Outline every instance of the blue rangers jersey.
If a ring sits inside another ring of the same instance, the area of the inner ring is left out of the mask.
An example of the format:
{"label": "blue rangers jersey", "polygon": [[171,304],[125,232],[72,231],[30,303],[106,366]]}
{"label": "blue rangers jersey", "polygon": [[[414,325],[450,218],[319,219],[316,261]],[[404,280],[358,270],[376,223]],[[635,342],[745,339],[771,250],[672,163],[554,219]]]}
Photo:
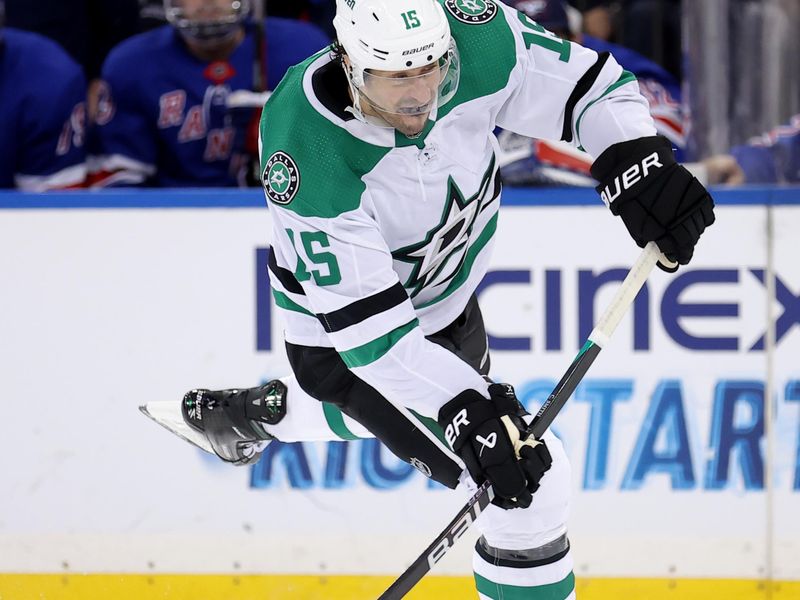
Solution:
{"label": "blue rangers jersey", "polygon": [[800,183],[800,115],[795,115],[788,124],[776,128],[764,135],[753,139],[746,145],[734,147],[731,152],[743,170],[747,183]]}
{"label": "blue rangers jersey", "polygon": [[85,105],[86,83],[80,67],[54,42],[40,35],[5,27],[0,33],[0,188],[17,188],[27,191],[40,191],[81,186],[86,178],[85,144]]}
{"label": "blue rangers jersey", "polygon": [[[186,186],[234,186],[245,157],[234,151],[235,126],[227,116],[229,96],[236,90],[253,90],[253,63],[255,52],[254,25],[247,24],[245,37],[227,61],[204,62],[190,54],[177,31],[172,26],[164,26],[128,39],[113,50],[104,63],[96,130],[93,134],[91,153],[92,186],[127,185]],[[279,18],[265,20],[267,88],[273,90],[290,66],[301,61],[328,44],[329,40],[319,29],[309,23]]]}

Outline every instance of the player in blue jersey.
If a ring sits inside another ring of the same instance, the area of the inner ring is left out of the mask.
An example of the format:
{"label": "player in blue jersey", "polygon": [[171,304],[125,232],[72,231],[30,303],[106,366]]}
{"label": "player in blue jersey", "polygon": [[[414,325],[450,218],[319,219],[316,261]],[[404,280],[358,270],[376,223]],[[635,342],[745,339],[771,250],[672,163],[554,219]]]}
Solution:
{"label": "player in blue jersey", "polygon": [[794,115],[787,124],[775,128],[769,132],[752,139],[746,144],[735,146],[730,153],[711,157],[702,162],[708,171],[709,182],[732,185],[746,183],[788,184],[793,183],[800,183],[800,115]]}
{"label": "player in blue jersey", "polygon": [[[679,82],[665,69],[636,52],[625,47],[580,33],[580,14],[572,9],[562,0],[506,0],[507,4],[514,7],[559,37],[578,43],[599,53],[609,52],[625,70],[630,72],[636,77],[640,92],[648,101],[657,132],[671,142],[676,151],[675,156],[679,161],[683,161],[686,142],[685,131],[685,116],[682,108]],[[593,158],[583,153],[576,151],[565,144],[529,139],[504,131],[499,137],[503,154],[500,159],[504,181],[511,185],[548,184],[558,184],[592,186],[596,185],[589,172]]]}
{"label": "player in blue jersey", "polygon": [[41,191],[81,186],[86,178],[85,137],[85,103],[86,83],[80,67],[54,42],[40,35],[3,27],[0,31],[0,188],[16,188],[27,191]]}
{"label": "player in blue jersey", "polygon": [[[262,27],[249,18],[250,0],[165,0],[165,11],[170,24],[130,38],[113,50],[104,64],[96,127],[92,140],[91,186],[128,185],[182,186],[232,186],[244,183],[250,154],[257,155],[257,122],[266,94],[253,95],[248,92],[274,89],[288,68],[326,46],[330,40],[317,28],[307,23],[277,18],[269,18]],[[251,121],[253,126],[248,140],[247,127]]]}

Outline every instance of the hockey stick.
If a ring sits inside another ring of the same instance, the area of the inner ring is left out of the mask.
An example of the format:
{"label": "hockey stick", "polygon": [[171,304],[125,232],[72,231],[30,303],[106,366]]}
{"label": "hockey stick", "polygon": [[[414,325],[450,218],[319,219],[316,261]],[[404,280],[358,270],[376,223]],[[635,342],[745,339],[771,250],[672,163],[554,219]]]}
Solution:
{"label": "hockey stick", "polygon": [[[538,439],[542,436],[578,385],[601,350],[608,342],[615,329],[640,290],[661,255],[655,242],[649,242],[622,283],[611,303],[600,318],[590,336],[535,417],[528,432]],[[485,481],[450,523],[434,541],[388,589],[380,596],[378,600],[400,600],[422,579],[464,533],[490,503],[494,497],[494,492],[489,483]]]}

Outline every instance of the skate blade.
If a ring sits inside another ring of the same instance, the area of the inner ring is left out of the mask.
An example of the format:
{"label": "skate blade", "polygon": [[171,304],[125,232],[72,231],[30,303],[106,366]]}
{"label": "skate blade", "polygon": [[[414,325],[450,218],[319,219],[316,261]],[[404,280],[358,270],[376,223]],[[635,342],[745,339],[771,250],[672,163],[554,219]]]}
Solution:
{"label": "skate blade", "polygon": [[180,405],[178,402],[166,401],[157,401],[148,403],[139,407],[139,410],[146,416],[182,439],[198,448],[216,456],[215,452],[206,438],[186,424],[181,413]]}

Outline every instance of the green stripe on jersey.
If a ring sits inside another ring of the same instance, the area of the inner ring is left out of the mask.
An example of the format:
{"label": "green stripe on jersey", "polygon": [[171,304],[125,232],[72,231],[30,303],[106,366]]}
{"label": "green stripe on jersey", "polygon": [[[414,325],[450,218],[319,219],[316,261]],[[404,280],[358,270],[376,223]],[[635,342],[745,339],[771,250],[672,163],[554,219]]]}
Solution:
{"label": "green stripe on jersey", "polygon": [[399,340],[412,330],[419,325],[418,319],[414,318],[413,320],[372,341],[357,347],[350,350],[340,352],[340,355],[345,363],[349,368],[361,367],[369,364],[377,360],[387,353]]}
{"label": "green stripe on jersey", "polygon": [[580,134],[579,132],[581,120],[586,111],[595,103],[610,93],[623,85],[636,81],[636,77],[629,71],[623,70],[623,71],[619,79],[608,87],[599,97],[592,101],[583,109],[576,122],[575,130],[577,139],[580,140]]}
{"label": "green stripe on jersey", "polygon": [[331,403],[324,401],[322,402],[324,415],[331,430],[338,436],[344,440],[358,440],[360,438],[352,433],[346,425],[341,411],[338,407]]}
{"label": "green stripe on jersey", "polygon": [[489,580],[476,573],[474,574],[477,590],[482,594],[494,600],[564,600],[571,594],[575,587],[575,575],[571,572],[562,580],[555,583],[538,586],[519,586],[496,583]]}
{"label": "green stripe on jersey", "polygon": [[287,310],[302,313],[314,317],[315,315],[300,305],[291,300],[287,295],[279,291],[273,289],[272,292],[276,305]]}
{"label": "green stripe on jersey", "polygon": [[458,273],[450,282],[445,290],[437,297],[428,301],[417,307],[421,309],[430,306],[443,300],[452,294],[468,279],[473,265],[477,257],[490,240],[496,231],[497,225],[498,213],[495,213],[467,252],[464,262]]}

